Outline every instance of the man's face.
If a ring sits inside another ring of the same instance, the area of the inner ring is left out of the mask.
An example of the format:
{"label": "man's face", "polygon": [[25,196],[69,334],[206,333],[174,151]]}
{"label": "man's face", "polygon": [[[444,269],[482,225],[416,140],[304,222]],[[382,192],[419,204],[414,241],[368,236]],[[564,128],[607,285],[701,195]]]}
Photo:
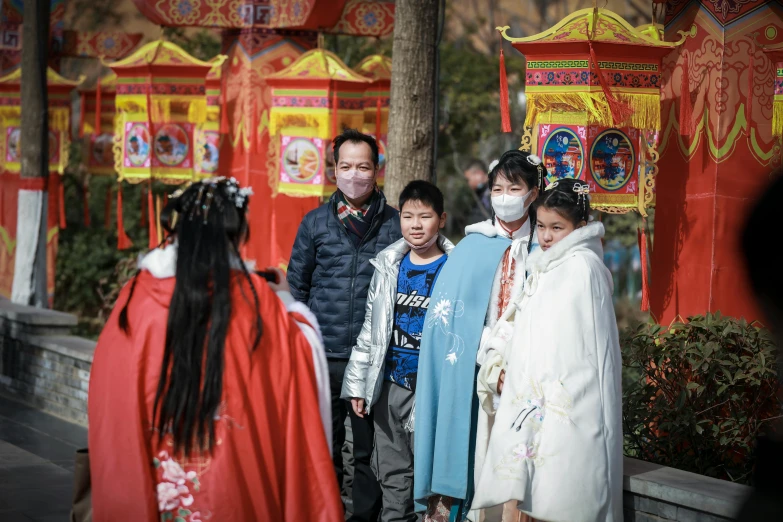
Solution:
{"label": "man's face", "polygon": [[131,152],[136,153],[139,151],[139,145],[137,140],[131,140],[130,143]]}
{"label": "man's face", "polygon": [[374,167],[372,151],[370,147],[367,143],[361,142],[356,143],[350,142],[344,142],[339,149],[339,161],[337,167],[338,173],[346,172],[354,170],[364,177],[374,178],[378,170]]}
{"label": "man's face", "polygon": [[164,154],[171,154],[173,150],[173,146],[170,140],[168,139],[160,139],[159,143]]}
{"label": "man's face", "polygon": [[472,168],[464,172],[465,179],[472,190],[477,190],[481,185],[486,185],[488,181],[488,177],[486,172],[479,168]]}

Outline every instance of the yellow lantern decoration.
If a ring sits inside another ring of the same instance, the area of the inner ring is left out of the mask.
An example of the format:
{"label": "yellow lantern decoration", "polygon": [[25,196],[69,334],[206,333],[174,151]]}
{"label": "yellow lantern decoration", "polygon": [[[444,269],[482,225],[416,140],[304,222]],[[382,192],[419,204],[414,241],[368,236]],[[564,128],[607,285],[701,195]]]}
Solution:
{"label": "yellow lantern decoration", "polygon": [[[47,67],[47,82],[49,129],[49,172],[63,173],[68,163],[70,140],[70,131],[71,105],[70,92],[82,82],[84,78],[74,81],[64,78],[51,69]],[[10,74],[0,79],[0,171],[19,173],[21,169],[21,96],[22,80],[21,67]]]}
{"label": "yellow lantern decoration", "polygon": [[337,190],[331,140],[345,128],[362,128],[364,123],[364,101],[365,91],[371,80],[352,71],[334,54],[323,49],[314,49],[302,55],[287,68],[267,78],[267,82],[272,88],[273,101],[270,117],[270,134],[279,151],[276,173],[270,172],[270,176],[279,175],[277,189],[280,194],[303,197],[312,196],[325,197]]}
{"label": "yellow lantern decoration", "polygon": [[215,64],[196,59],[174,44],[166,41],[155,41],[144,46],[127,58],[107,64],[117,76],[116,99],[116,117],[114,149],[115,166],[119,179],[134,183],[153,179],[172,184],[178,184],[199,178],[194,150],[196,129],[207,121],[207,104],[206,79]]}
{"label": "yellow lantern decoration", "polygon": [[88,143],[84,162],[88,172],[98,175],[114,175],[115,167],[113,148],[116,109],[115,104],[117,75],[112,72],[98,80],[94,89],[80,89],[81,98],[80,135],[88,137]]}
{"label": "yellow lantern decoration", "polygon": [[205,121],[197,126],[196,131],[195,168],[197,177],[208,177],[216,175],[219,165],[219,156],[221,140],[221,135],[227,133],[227,114],[223,107],[223,101],[221,83],[223,65],[227,57],[223,55],[219,55],[211,61],[212,67],[206,78],[207,113]]}
{"label": "yellow lantern decoration", "polygon": [[364,123],[362,131],[375,137],[377,141],[379,149],[380,169],[378,177],[378,184],[383,187],[385,176],[385,168],[387,155],[386,150],[390,101],[391,71],[392,63],[391,59],[382,55],[371,55],[364,59],[356,68],[357,72],[373,81],[366,89],[364,99]]}

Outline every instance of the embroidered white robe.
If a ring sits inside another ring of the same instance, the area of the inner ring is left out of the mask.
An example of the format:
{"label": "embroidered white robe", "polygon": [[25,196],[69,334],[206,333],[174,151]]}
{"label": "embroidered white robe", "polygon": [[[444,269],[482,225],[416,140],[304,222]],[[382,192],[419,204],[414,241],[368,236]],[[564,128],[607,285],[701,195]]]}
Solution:
{"label": "embroidered white robe", "polygon": [[[519,509],[538,520],[550,522],[622,522],[621,362],[616,321],[613,307],[611,275],[603,264],[601,240],[604,232],[602,223],[591,223],[572,233],[547,251],[536,250],[527,261],[529,275],[522,298],[517,303],[513,328],[502,319],[494,329],[495,337],[490,341],[505,360],[507,372],[502,395],[496,412],[486,457],[481,468],[476,470],[477,481],[473,509],[489,508],[517,499]],[[510,344],[500,342],[504,332],[512,332]]]}

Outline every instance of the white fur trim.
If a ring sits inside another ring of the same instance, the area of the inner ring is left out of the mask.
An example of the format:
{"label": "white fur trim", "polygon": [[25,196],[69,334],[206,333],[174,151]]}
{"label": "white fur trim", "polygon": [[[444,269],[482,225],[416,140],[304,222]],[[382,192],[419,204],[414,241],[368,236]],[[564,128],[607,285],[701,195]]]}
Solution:
{"label": "white fur trim", "polygon": [[529,272],[544,272],[558,265],[567,258],[573,255],[574,251],[579,250],[591,251],[603,260],[603,249],[600,239],[604,237],[605,230],[602,222],[592,222],[575,230],[546,251],[539,249],[532,253],[528,261]]}
{"label": "white fur trim", "polygon": [[[176,276],[176,271],[178,248],[176,243],[171,243],[162,248],[157,248],[145,254],[141,254],[138,260],[137,267],[141,270],[147,270],[151,275],[157,279],[162,279],[171,278]],[[254,271],[256,266],[255,261],[242,261],[248,272]],[[231,267],[237,269],[241,267],[237,258],[231,259]]]}
{"label": "white fur trim", "polygon": [[467,235],[476,233],[481,234],[488,237],[496,237],[498,234],[497,230],[491,219],[470,225],[465,228],[465,234]]}
{"label": "white fur trim", "polygon": [[138,264],[139,269],[149,271],[154,278],[161,279],[175,277],[176,273],[177,255],[178,250],[176,244],[170,244],[162,248],[157,248],[140,257]]}
{"label": "white fur trim", "polygon": [[321,342],[323,342],[320,326],[316,317],[308,307],[303,303],[295,301],[289,305],[286,305],[287,311],[301,314],[307,321],[308,325],[313,329]]}

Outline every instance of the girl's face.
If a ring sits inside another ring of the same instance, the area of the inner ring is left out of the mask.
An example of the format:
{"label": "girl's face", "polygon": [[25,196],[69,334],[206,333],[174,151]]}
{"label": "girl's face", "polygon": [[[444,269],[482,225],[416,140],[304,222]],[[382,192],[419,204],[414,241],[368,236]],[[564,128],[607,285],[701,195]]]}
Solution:
{"label": "girl's face", "polygon": [[578,225],[574,225],[571,221],[559,214],[556,210],[541,207],[536,210],[536,224],[539,243],[542,250],[546,251],[576,229],[586,225],[585,221],[581,221]]}
{"label": "girl's face", "polygon": [[[528,193],[530,189],[524,181],[511,181],[502,174],[500,174],[495,178],[494,183],[491,189],[491,196],[497,196],[508,195],[521,197]],[[529,203],[532,203],[535,199],[537,193],[537,189],[534,189],[534,193]]]}

